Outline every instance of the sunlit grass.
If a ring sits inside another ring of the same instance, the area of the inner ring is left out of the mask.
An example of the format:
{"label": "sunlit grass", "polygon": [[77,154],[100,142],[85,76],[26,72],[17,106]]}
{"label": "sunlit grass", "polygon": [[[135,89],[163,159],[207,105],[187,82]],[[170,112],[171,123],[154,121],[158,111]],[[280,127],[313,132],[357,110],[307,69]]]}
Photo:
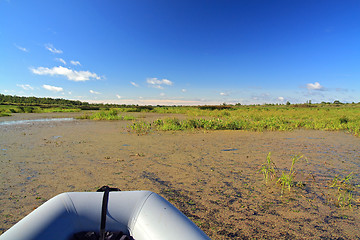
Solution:
{"label": "sunlit grass", "polygon": [[104,110],[96,112],[90,115],[86,114],[82,116],[78,117],[78,119],[83,119],[100,120],[133,120],[137,119],[133,116],[129,115],[120,115],[118,110],[116,109],[111,109],[109,110]]}
{"label": "sunlit grass", "polygon": [[[281,177],[278,179],[277,184],[278,182],[281,186],[281,194],[283,194],[285,189],[287,188],[290,193],[291,190],[293,186],[294,188],[294,181],[296,173],[294,167],[297,161],[298,162],[301,158],[302,160],[303,156],[297,155],[296,155],[292,157],[292,163],[290,168],[289,171],[282,171]],[[305,157],[304,159],[307,161],[307,160]]]}
{"label": "sunlit grass", "polygon": [[335,198],[335,205],[339,207],[343,208],[347,207],[352,208],[352,202],[354,201],[353,197],[353,193],[355,189],[355,188],[351,182],[352,177],[353,179],[353,174],[352,172],[346,176],[342,178],[338,176],[334,177],[330,186],[330,188],[334,188],[337,189],[336,193],[333,195],[337,196]]}
{"label": "sunlit grass", "polygon": [[82,110],[78,108],[73,108],[55,107],[51,107],[47,108],[36,106],[25,106],[7,105],[0,105],[0,116],[11,116],[12,113],[42,113],[61,112],[79,112]]}
{"label": "sunlit grass", "polygon": [[276,173],[275,171],[276,167],[274,162],[272,161],[271,156],[271,152],[269,152],[267,158],[266,157],[266,162],[264,163],[259,171],[262,173],[266,184],[271,180],[276,177]]}
{"label": "sunlit grass", "polygon": [[139,135],[143,135],[148,134],[151,130],[151,124],[145,123],[147,122],[140,121],[139,122],[135,122],[131,125],[128,126],[128,128],[132,129],[134,131]]}
{"label": "sunlit grass", "polygon": [[280,106],[266,107],[254,106],[244,107],[246,106],[232,109],[217,110],[204,110],[194,107],[164,107],[154,108],[153,112],[164,113],[182,114],[186,115],[190,118],[185,120],[180,120],[176,118],[160,119],[152,122],[154,128],[158,130],[172,131],[179,130],[194,129],[217,130],[237,130],[260,131],[289,131],[297,129],[308,129],[332,131],[345,131],[356,135],[360,135],[360,108],[356,107],[312,107],[305,108]]}

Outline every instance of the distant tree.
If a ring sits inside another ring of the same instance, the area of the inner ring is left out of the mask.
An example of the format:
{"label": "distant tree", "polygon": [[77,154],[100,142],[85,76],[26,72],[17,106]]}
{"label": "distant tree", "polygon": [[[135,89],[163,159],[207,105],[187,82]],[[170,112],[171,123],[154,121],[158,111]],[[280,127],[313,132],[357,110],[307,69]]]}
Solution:
{"label": "distant tree", "polygon": [[0,94],[0,103],[22,104],[25,105],[37,105],[41,104],[41,105],[45,104],[50,105],[50,104],[55,105],[70,106],[74,106],[89,105],[89,103],[85,102],[70,100],[61,99],[45,98],[38,98],[33,96],[31,97],[23,97],[7,95]]}

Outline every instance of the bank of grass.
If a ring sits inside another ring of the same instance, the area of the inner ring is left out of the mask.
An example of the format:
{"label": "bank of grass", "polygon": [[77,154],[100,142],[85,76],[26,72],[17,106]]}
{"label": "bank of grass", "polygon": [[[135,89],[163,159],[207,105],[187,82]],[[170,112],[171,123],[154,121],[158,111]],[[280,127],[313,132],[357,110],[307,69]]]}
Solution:
{"label": "bank of grass", "polygon": [[11,114],[16,113],[42,113],[61,112],[79,112],[82,110],[78,108],[64,107],[44,107],[34,106],[6,105],[0,105],[0,116],[11,116]]}
{"label": "bank of grass", "polygon": [[0,117],[12,116],[10,115],[12,114],[4,112],[0,112]]}
{"label": "bank of grass", "polygon": [[151,123],[153,130],[173,131],[186,130],[190,129],[195,130],[235,130],[258,131],[289,131],[297,129],[311,129],[316,130],[339,131],[339,130],[348,132],[353,134],[359,136],[360,132],[360,120],[358,116],[337,116],[323,115],[325,116],[315,115],[284,116],[278,115],[269,116],[263,115],[253,115],[249,114],[244,116],[237,116],[221,118],[195,118],[183,120],[179,120],[178,118],[173,118],[157,119]]}
{"label": "bank of grass", "polygon": [[190,118],[181,121],[177,118],[169,118],[154,120],[151,124],[153,130],[175,131],[191,129],[218,130],[236,130],[259,131],[289,131],[297,129],[306,129],[336,131],[344,131],[360,136],[360,108],[356,103],[353,107],[350,103],[350,106],[328,107],[321,107],[321,105],[313,107],[290,107],[282,105],[280,106],[244,106],[218,110],[200,109],[196,107],[181,107],[155,108],[153,111],[160,113],[168,113],[185,114]]}
{"label": "bank of grass", "polygon": [[115,109],[111,109],[109,110],[104,110],[96,112],[90,115],[86,114],[82,116],[78,117],[78,119],[83,119],[100,120],[135,120],[135,117],[130,115],[123,115],[119,114],[119,110]]}

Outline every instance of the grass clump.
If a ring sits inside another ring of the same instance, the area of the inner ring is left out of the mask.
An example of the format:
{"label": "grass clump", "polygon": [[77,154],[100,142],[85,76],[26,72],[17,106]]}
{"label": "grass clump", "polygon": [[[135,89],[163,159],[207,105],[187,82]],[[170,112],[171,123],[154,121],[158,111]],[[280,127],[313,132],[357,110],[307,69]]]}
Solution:
{"label": "grass clump", "polygon": [[350,173],[350,174],[342,178],[338,176],[335,176],[331,183],[330,188],[334,188],[337,189],[335,196],[336,195],[335,205],[339,207],[343,208],[347,207],[352,208],[353,196],[353,192],[355,188],[351,183],[350,181],[353,177],[353,172]]}
{"label": "grass clump", "polygon": [[135,120],[136,118],[136,117],[129,115],[124,115],[122,118],[122,120]]}
{"label": "grass clump", "polygon": [[271,152],[269,152],[267,156],[266,161],[261,167],[259,171],[260,172],[262,173],[266,184],[268,184],[271,180],[276,179],[276,183],[281,185],[281,195],[283,195],[285,189],[289,189],[289,193],[293,187],[296,186],[303,186],[303,182],[295,182],[296,171],[294,169],[295,164],[301,159],[304,158],[307,163],[307,159],[302,155],[296,155],[292,157],[292,163],[289,171],[282,171],[281,176],[277,178],[277,169],[275,164],[271,158]]}
{"label": "grass clump", "polygon": [[11,114],[7,112],[3,111],[0,111],[0,117],[12,116],[11,115]]}
{"label": "grass clump", "polygon": [[139,122],[135,122],[131,125],[127,127],[129,128],[137,133],[137,135],[144,135],[150,133],[152,127],[151,123],[147,123],[143,121],[137,121]]}
{"label": "grass clump", "polygon": [[[294,186],[294,180],[296,173],[296,172],[294,169],[295,163],[299,161],[299,160],[303,158],[303,155],[295,155],[292,159],[292,163],[289,172],[285,172],[283,171],[281,176],[278,180],[277,182],[281,185],[281,194],[285,193],[284,192],[284,190],[286,187],[289,191],[290,192],[292,187]],[[307,161],[306,157],[305,160]]]}
{"label": "grass clump", "polygon": [[79,119],[83,119],[100,120],[135,120],[135,117],[133,116],[126,115],[122,116],[120,115],[118,110],[114,109],[109,109],[111,110],[100,111],[95,113],[91,115],[87,115],[87,114],[77,118]]}
{"label": "grass clump", "polygon": [[276,177],[275,169],[276,169],[275,163],[272,161],[271,156],[271,152],[269,152],[267,156],[266,161],[262,166],[260,170],[261,173],[263,174],[266,185],[269,181],[270,178],[270,180],[273,179],[275,177]]}
{"label": "grass clump", "polygon": [[118,116],[118,111],[115,109],[111,109],[107,111],[101,111],[94,114],[90,116],[90,119],[95,120],[121,120],[122,118],[119,114]]}
{"label": "grass clump", "polygon": [[169,131],[184,130],[185,128],[183,122],[176,118],[169,118],[162,120],[163,119],[159,119],[153,122],[154,126],[159,130]]}

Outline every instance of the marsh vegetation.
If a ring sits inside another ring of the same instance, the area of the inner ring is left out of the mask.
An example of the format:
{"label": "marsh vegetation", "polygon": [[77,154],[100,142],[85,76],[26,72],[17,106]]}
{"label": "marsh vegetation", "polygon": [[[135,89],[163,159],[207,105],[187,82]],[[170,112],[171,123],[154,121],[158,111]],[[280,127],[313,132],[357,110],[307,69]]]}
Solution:
{"label": "marsh vegetation", "polygon": [[[75,101],[60,99],[25,97],[20,97],[4,95],[0,95],[0,112],[1,116],[9,116],[13,113],[75,112],[85,112],[80,118],[96,120],[133,120],[135,123],[128,127],[133,130],[138,134],[144,129],[144,134],[152,130],[174,131],[191,129],[210,130],[236,130],[259,131],[289,131],[297,129],[306,129],[336,131],[345,131],[356,135],[360,135],[360,103],[344,104],[338,101],[331,103],[327,103],[311,104],[310,101],[304,104],[284,104],[242,105],[238,104],[234,105],[198,106],[149,106],[127,105],[103,104],[90,104],[86,102]],[[135,112],[165,114],[180,114],[186,116],[186,120],[173,117],[167,117],[154,120],[150,122],[144,120],[138,119],[131,115],[122,113],[130,113]]]}

